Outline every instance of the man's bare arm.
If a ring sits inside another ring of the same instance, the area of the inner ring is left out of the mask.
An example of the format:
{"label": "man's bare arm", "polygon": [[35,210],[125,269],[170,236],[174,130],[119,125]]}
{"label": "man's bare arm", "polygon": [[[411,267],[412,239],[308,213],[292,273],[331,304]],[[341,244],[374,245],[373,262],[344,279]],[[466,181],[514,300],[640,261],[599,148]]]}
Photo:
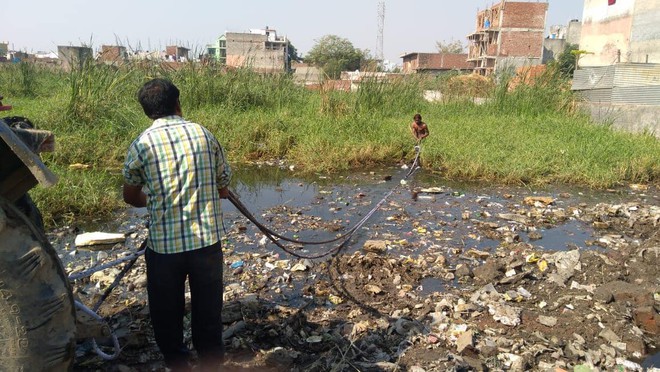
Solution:
{"label": "man's bare arm", "polygon": [[146,202],[146,196],[142,190],[142,186],[138,186],[130,185],[125,183],[123,187],[123,198],[125,202],[135,207],[145,207],[147,203]]}
{"label": "man's bare arm", "polygon": [[425,124],[424,124],[421,131],[420,135],[420,139],[426,138],[430,133],[427,125]]}

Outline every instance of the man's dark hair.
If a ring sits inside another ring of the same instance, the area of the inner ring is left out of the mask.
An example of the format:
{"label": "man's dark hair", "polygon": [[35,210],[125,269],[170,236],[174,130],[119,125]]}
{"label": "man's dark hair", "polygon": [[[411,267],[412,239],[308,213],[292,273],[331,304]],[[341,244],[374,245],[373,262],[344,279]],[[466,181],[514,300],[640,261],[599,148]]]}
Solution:
{"label": "man's dark hair", "polygon": [[177,106],[180,94],[178,88],[169,80],[157,78],[149,81],[145,83],[138,93],[138,100],[142,107],[145,114],[150,118],[155,120],[167,116],[177,114]]}
{"label": "man's dark hair", "polygon": [[418,114],[415,114],[413,119],[415,120],[419,119],[421,122],[422,118],[421,116],[418,112]]}

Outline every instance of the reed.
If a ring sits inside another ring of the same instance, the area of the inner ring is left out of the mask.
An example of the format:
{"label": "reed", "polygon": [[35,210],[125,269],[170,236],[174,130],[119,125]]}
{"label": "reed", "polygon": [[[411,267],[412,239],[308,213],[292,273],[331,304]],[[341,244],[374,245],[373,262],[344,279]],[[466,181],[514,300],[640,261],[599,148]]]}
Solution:
{"label": "reed", "polygon": [[[284,160],[293,166],[297,175],[327,173],[371,166],[411,162],[414,142],[408,128],[414,114],[421,113],[432,133],[422,146],[422,160],[427,171],[458,180],[485,180],[502,184],[539,184],[560,182],[602,188],[628,182],[657,182],[660,177],[660,143],[653,135],[616,132],[607,126],[594,124],[580,109],[566,82],[551,69],[529,81],[511,76],[500,76],[493,80],[453,75],[435,78],[405,76],[386,81],[367,78],[355,92],[340,91],[327,84],[313,91],[297,85],[289,74],[264,75],[245,69],[227,71],[220,66],[189,63],[173,68],[158,64],[141,62],[122,66],[108,66],[88,63],[68,73],[47,68],[10,66],[0,66],[0,79],[6,103],[13,104],[15,109],[11,114],[29,117],[38,127],[54,131],[58,143],[56,153],[44,154],[44,161],[61,176],[60,184],[51,190],[35,189],[35,199],[51,223],[56,223],[76,217],[106,215],[123,204],[120,199],[121,169],[126,150],[131,141],[150,125],[134,97],[141,84],[153,77],[167,77],[180,87],[184,116],[209,128],[226,148],[230,162],[237,165],[258,160]],[[442,89],[442,101],[431,103],[423,99],[426,89]],[[90,165],[87,171],[75,171],[68,167],[76,163]],[[70,216],[58,222],[56,215]]]}
{"label": "reed", "polygon": [[4,68],[0,69],[0,86],[3,90],[1,93],[5,96],[34,97],[36,96],[39,89],[40,81],[44,74],[44,69],[34,64],[23,62],[19,63],[5,64]]}

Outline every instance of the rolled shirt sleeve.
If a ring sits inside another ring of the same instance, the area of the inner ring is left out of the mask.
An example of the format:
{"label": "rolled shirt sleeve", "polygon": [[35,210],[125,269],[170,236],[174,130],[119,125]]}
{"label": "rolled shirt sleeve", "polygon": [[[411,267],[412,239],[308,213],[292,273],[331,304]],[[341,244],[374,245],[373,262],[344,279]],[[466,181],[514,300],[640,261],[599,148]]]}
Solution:
{"label": "rolled shirt sleeve", "polygon": [[145,179],[144,171],[141,163],[139,151],[136,140],[130,147],[127,154],[122,171],[125,183],[130,185],[137,186],[144,185],[146,180]]}

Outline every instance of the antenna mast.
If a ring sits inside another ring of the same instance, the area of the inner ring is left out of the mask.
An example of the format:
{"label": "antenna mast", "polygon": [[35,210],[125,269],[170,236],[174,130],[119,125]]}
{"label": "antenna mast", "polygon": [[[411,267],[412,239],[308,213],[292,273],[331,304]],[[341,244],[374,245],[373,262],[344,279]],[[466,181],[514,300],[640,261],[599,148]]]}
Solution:
{"label": "antenna mast", "polygon": [[384,30],[385,7],[385,3],[386,2],[382,1],[378,3],[378,11],[377,16],[378,24],[377,42],[376,53],[376,58],[380,61],[384,61],[384,51],[383,47],[384,43],[384,36],[383,38]]}

